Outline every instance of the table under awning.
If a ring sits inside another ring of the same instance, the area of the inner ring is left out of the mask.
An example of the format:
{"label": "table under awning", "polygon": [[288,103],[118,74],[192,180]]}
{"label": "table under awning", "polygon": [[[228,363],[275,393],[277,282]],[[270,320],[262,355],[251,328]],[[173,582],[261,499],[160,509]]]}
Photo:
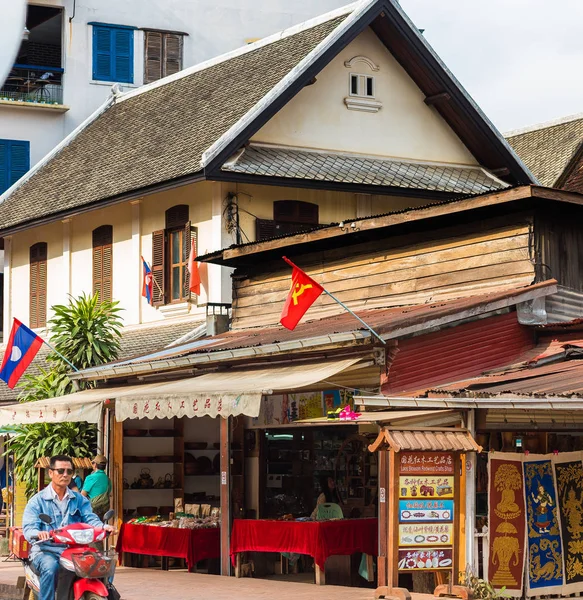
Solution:
{"label": "table under awning", "polygon": [[347,369],[358,368],[360,357],[340,360],[308,363],[211,373],[168,382],[86,390],[68,395],[35,402],[8,405],[0,408],[0,426],[27,424],[43,422],[52,423],[81,421],[98,424],[105,400],[114,400],[116,420],[148,418],[194,417],[199,416],[224,417],[242,415],[258,417],[262,395],[282,391],[304,388],[329,378]]}

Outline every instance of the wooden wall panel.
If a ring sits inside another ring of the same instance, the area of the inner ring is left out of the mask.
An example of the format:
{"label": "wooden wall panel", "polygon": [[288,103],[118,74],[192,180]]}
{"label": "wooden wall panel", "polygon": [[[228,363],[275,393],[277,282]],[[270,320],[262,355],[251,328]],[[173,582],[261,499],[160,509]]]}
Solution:
{"label": "wooden wall panel", "polygon": [[[318,282],[353,309],[358,309],[413,304],[434,299],[445,299],[486,291],[490,288],[503,286],[514,287],[531,283],[535,276],[531,250],[532,222],[524,219],[519,223],[502,226],[498,220],[491,227],[475,226],[472,233],[454,226],[431,234],[431,239],[406,236],[297,257],[293,260]],[[233,321],[235,328],[274,324],[278,322],[283,304],[289,289],[291,270],[279,260],[273,267],[255,276],[250,273],[246,277],[236,271],[234,282]],[[310,310],[310,318],[319,318],[339,313],[342,309],[326,295],[320,297]]]}

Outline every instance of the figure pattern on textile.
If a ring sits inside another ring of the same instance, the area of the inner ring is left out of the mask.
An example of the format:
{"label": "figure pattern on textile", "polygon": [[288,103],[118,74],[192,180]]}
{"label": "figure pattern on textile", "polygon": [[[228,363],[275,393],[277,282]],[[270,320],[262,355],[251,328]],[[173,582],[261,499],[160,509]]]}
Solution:
{"label": "figure pattern on textile", "polygon": [[557,506],[551,460],[524,462],[525,491],[526,495],[528,548],[529,557],[528,570],[529,588],[537,588],[562,585],[563,579],[562,547],[557,515]]}
{"label": "figure pattern on textile", "polygon": [[559,510],[561,515],[561,526],[564,549],[565,583],[583,583],[583,465],[579,460],[574,462],[560,463],[555,464]]}
{"label": "figure pattern on textile", "polygon": [[516,501],[522,497],[523,482],[522,475],[519,470],[519,463],[496,461],[491,461],[493,473],[491,491],[491,501],[495,502],[494,507],[494,512],[497,518],[493,522],[495,534],[492,541],[490,562],[493,567],[491,579],[491,583],[496,587],[520,588],[523,554],[520,541],[521,537],[519,528],[524,532],[523,518],[524,520],[523,507]]}

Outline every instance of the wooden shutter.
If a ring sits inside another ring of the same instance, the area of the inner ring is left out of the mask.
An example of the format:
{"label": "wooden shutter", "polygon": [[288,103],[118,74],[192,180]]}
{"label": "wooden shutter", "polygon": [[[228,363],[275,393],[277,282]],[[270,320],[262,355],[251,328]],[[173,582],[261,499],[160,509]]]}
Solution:
{"label": "wooden shutter", "polygon": [[274,220],[260,219],[256,218],[255,224],[256,228],[256,241],[261,241],[272,238],[279,234],[276,233],[276,224]]}
{"label": "wooden shutter", "polygon": [[190,275],[188,269],[192,240],[194,240],[195,251],[198,255],[198,232],[197,228],[192,226],[190,221],[184,227],[183,243],[186,250],[186,255],[187,264],[184,275],[184,282],[183,297],[186,299],[196,299],[196,294],[190,292]]}
{"label": "wooden shutter", "polygon": [[167,230],[183,228],[189,220],[189,205],[176,205],[166,211],[165,216],[165,222]]}
{"label": "wooden shutter", "polygon": [[274,220],[284,222],[311,224],[319,224],[319,208],[317,204],[300,201],[289,200],[274,201]]}
{"label": "wooden shutter", "polygon": [[46,326],[47,282],[47,244],[42,242],[30,247],[30,301],[29,322],[31,328],[38,328]]}
{"label": "wooden shutter", "polygon": [[166,304],[165,289],[165,257],[166,235],[165,230],[159,230],[152,233],[152,276],[153,280],[152,293],[152,306],[158,306]]}
{"label": "wooden shutter", "polygon": [[129,29],[114,28],[113,32],[114,50],[114,66],[115,72],[114,77],[114,81],[118,82],[133,83],[133,30]]}
{"label": "wooden shutter", "polygon": [[93,80],[99,80],[112,81],[114,76],[112,69],[112,31],[110,27],[93,26]]}
{"label": "wooden shutter", "polygon": [[145,56],[144,79],[144,83],[148,83],[159,80],[162,76],[162,50],[163,42],[162,38],[163,34],[159,32],[147,31],[145,33]]}
{"label": "wooden shutter", "polygon": [[100,301],[112,301],[112,259],[113,229],[111,225],[105,225],[98,228],[93,231],[93,293],[98,293]]}
{"label": "wooden shutter", "polygon": [[9,184],[10,186],[17,182],[29,169],[30,165],[30,143],[27,141],[12,141],[10,144],[10,163]]}
{"label": "wooden shutter", "polygon": [[165,77],[177,73],[182,69],[182,58],[183,36],[178,34],[164,34],[163,38],[164,52],[163,72],[161,76]]}

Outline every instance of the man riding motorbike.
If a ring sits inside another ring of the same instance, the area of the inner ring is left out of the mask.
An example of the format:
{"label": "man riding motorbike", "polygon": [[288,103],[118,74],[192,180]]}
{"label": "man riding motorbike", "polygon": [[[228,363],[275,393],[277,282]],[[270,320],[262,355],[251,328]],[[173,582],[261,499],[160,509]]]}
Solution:
{"label": "man riding motorbike", "polygon": [[[26,539],[30,542],[38,538],[42,543],[31,546],[30,559],[40,577],[40,593],[39,600],[54,600],[59,576],[59,557],[65,549],[65,545],[54,543],[51,539],[48,531],[75,523],[86,523],[93,526],[103,527],[107,531],[115,531],[112,526],[103,524],[93,512],[89,500],[80,494],[69,489],[69,485],[74,472],[72,459],[65,455],[57,455],[50,458],[49,470],[50,484],[30,499],[25,509],[23,517],[23,532]],[[49,515],[52,521],[50,525],[39,518],[41,514]]]}

